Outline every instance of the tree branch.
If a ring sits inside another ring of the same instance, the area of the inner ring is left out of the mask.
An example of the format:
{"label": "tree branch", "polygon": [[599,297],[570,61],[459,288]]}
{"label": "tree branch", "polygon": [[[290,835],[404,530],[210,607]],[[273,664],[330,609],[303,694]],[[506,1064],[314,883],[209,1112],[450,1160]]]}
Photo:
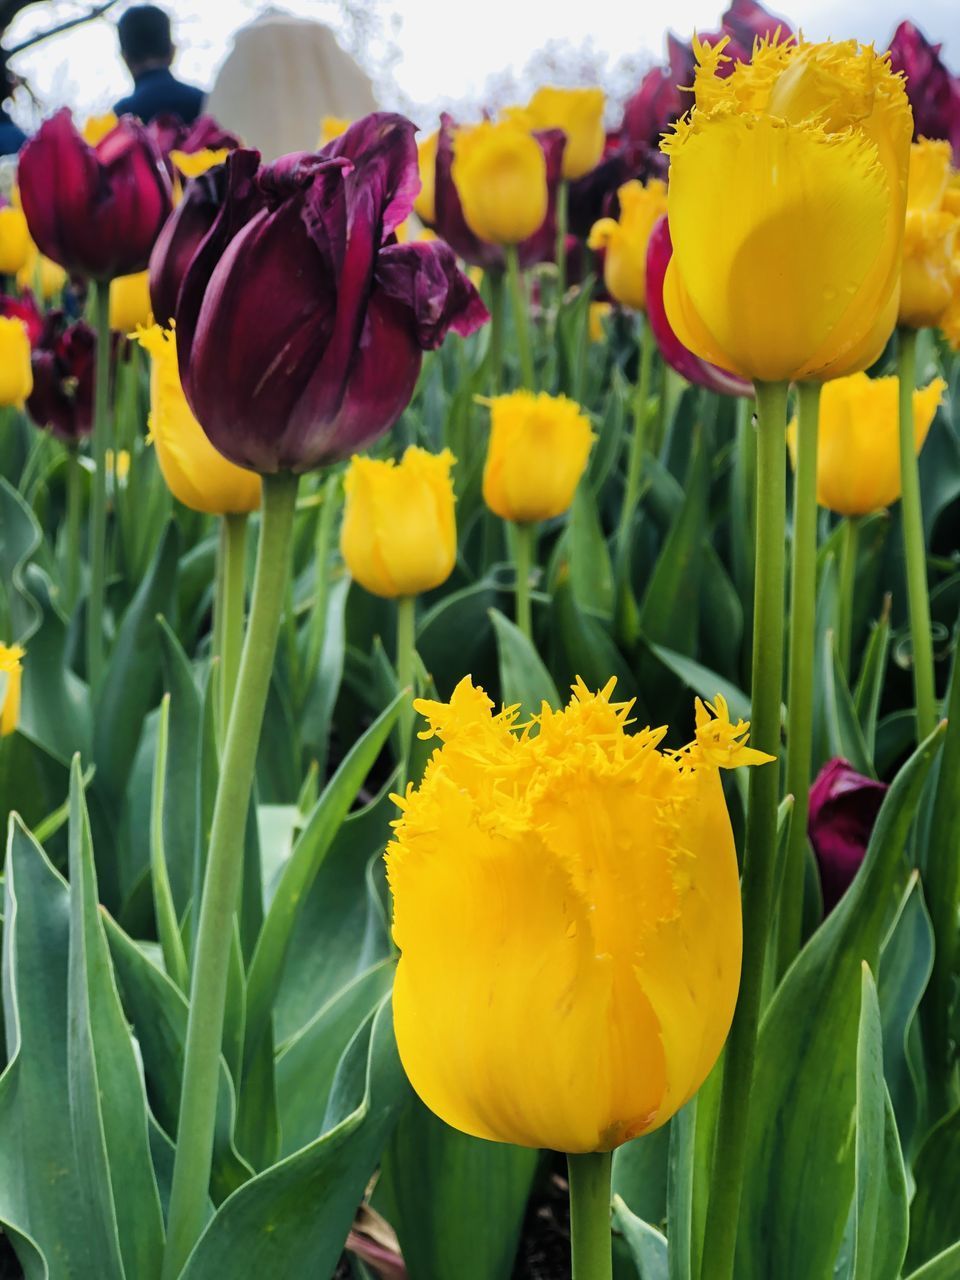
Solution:
{"label": "tree branch", "polygon": [[[8,59],[56,35],[99,18],[116,4],[119,0],[104,0],[85,12],[62,22],[49,29],[35,34],[12,48],[3,51],[3,58]],[[10,14],[9,22],[15,14],[27,6],[14,0],[15,12]]]}

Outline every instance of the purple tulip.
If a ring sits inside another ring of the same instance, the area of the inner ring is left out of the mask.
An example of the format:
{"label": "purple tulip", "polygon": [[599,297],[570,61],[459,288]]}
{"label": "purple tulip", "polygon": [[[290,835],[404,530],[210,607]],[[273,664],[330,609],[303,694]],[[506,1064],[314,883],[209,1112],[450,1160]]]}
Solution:
{"label": "purple tulip", "polygon": [[878,813],[888,788],[887,784],[860,775],[845,759],[833,758],[821,769],[810,790],[808,832],[819,866],[825,910],[828,914],[837,904],[853,880],[864,858]]}
{"label": "purple tulip", "polygon": [[203,150],[236,149],[242,145],[238,136],[223,128],[215,118],[209,115],[202,115],[189,125],[183,123],[177,116],[165,114],[157,117],[147,125],[147,130],[154,138],[163,156],[167,157],[174,149],[188,155]]}
{"label": "purple tulip", "polygon": [[21,152],[18,173],[20,195],[30,232],[41,252],[69,271],[103,281],[144,270],[158,234],[171,209],[171,186],[158,146],[145,127],[128,116],[92,148],[75,129],[69,110],[63,109],[45,122]]}
{"label": "purple tulip", "polygon": [[45,318],[42,332],[32,352],[33,390],[27,401],[28,413],[38,426],[49,429],[65,443],[74,443],[92,430],[96,344],[96,336],[90,325],[81,320],[67,325],[63,311],[51,311]]}
{"label": "purple tulip", "polygon": [[915,25],[904,20],[897,28],[889,47],[892,69],[905,72],[907,94],[913,110],[915,137],[946,139],[951,143],[955,164],[960,166],[960,78],[951,73],[940,58],[941,44],[930,44]]}
{"label": "purple tulip", "polygon": [[751,383],[698,357],[683,344],[675,333],[667,316],[663,298],[663,287],[667,269],[672,255],[672,244],[667,217],[663,216],[656,223],[648,241],[646,265],[646,305],[648,320],[664,360],[688,381],[718,393],[728,395],[753,396],[754,389]]}
{"label": "purple tulip", "polygon": [[[347,457],[376,439],[398,419],[413,393],[424,350],[439,346],[449,328],[468,335],[489,318],[477,292],[459,270],[452,250],[439,242],[396,245],[394,231],[410,212],[419,184],[414,125],[401,116],[379,112],[357,122],[319,153],[290,155],[258,170],[256,152],[235,150],[224,165],[224,197],[182,276],[175,311],[178,357],[185,395],[214,447],[236,464],[262,473],[301,472]],[[172,225],[165,252],[175,253],[181,231]],[[159,279],[166,273],[159,250],[151,269]],[[182,206],[172,223],[189,222],[194,215]]]}
{"label": "purple tulip", "polygon": [[0,295],[0,316],[18,319],[24,324],[32,348],[36,347],[44,331],[45,317],[38,307],[31,291],[26,289],[19,299]]}

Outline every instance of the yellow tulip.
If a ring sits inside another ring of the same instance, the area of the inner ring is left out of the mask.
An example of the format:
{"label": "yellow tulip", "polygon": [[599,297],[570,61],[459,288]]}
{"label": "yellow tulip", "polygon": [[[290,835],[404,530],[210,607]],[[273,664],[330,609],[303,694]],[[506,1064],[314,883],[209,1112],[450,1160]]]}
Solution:
{"label": "yellow tulip", "polygon": [[604,320],[612,313],[612,305],[607,302],[591,302],[589,306],[588,321],[588,335],[591,342],[602,342],[605,338]]}
{"label": "yellow tulip", "polygon": [[318,142],[318,148],[322,148],[335,139],[339,137],[344,133],[351,123],[350,119],[332,115],[325,115],[321,121],[321,127]]}
{"label": "yellow tulip", "polygon": [[30,289],[47,301],[59,295],[67,283],[67,273],[61,266],[40,253],[31,239],[29,246],[27,259],[17,273],[17,283],[20,290]]}
{"label": "yellow tulip", "polygon": [[538,231],[547,216],[548,202],[546,161],[540,145],[528,130],[516,121],[510,119],[459,128],[454,135],[454,153],[451,173],[468,227],[480,238],[490,243],[505,245],[518,244]]}
{"label": "yellow tulip", "polygon": [[149,427],[161,472],[174,497],[191,509],[216,515],[249,513],[259,508],[261,484],[259,475],[239,467],[222,456],[210,442],[189,408],[180,383],[174,333],[154,325],[136,332],[136,339],[151,355],[151,404]]}
{"label": "yellow tulip", "polygon": [[502,518],[526,524],[558,516],[570,508],[579,481],[585,469],[594,437],[589,420],[577,403],[563,396],[519,391],[491,399],[491,430],[483,478],[483,497],[489,508]]}
{"label": "yellow tulip", "polygon": [[902,80],[891,72],[888,57],[851,42],[828,44],[761,42],[750,64],[737,64],[725,79],[716,75],[725,58],[722,40],[715,48],[697,43],[696,106],[662,145],[671,160],[668,208],[674,250],[663,289],[667,314],[680,340],[700,357],[748,378],[771,381],[833,377],[867,367],[879,354],[897,318],[912,117]]}
{"label": "yellow tulip", "polygon": [[414,202],[414,211],[423,223],[429,226],[436,222],[436,165],[439,131],[435,130],[418,144],[418,159],[420,182],[420,190]]}
{"label": "yellow tulip", "polygon": [[134,274],[117,277],[111,281],[109,293],[109,327],[116,332],[126,334],[140,326],[146,326],[152,324],[152,312],[149,291],[149,275],[148,270]]}
{"label": "yellow tulip", "polygon": [[584,175],[598,164],[603,152],[605,141],[603,122],[605,95],[601,88],[560,88],[545,86],[537,90],[525,109],[535,129],[560,128],[566,136],[562,165],[562,174],[565,179],[574,180]]}
{"label": "yellow tulip", "polygon": [[0,274],[17,274],[29,259],[32,244],[24,212],[15,204],[0,207]]}
{"label": "yellow tulip", "polygon": [[620,303],[637,311],[645,308],[646,260],[649,238],[655,224],[667,210],[667,188],[665,182],[654,179],[645,186],[635,179],[619,187],[620,219],[604,218],[595,223],[590,233],[587,246],[594,250],[605,250],[604,265],[604,282],[609,293]]}
{"label": "yellow tulip", "polygon": [[224,162],[230,153],[230,148],[217,148],[213,149],[202,149],[198,151],[188,153],[177,150],[171,151],[170,158],[179,174],[188,179],[198,177],[212,168]]}
{"label": "yellow tulip", "polygon": [[113,111],[88,117],[85,121],[81,132],[84,139],[91,147],[95,146],[118,125],[118,117]]}
{"label": "yellow tulip", "polygon": [[393,995],[394,1024],[401,1061],[416,1092],[430,1109],[456,1129],[482,1138],[576,1153],[611,1149],[666,1122],[698,1089],[721,1052],[736,1002],[741,964],[741,917],[737,858],[718,770],[770,760],[744,744],[748,725],[731,723],[721,697],[713,710],[697,701],[696,740],[679,753],[659,750],[666,728],[625,733],[632,704],[611,702],[613,680],[597,695],[578,682],[568,707],[557,713],[544,704],[533,731],[516,723],[517,707],[493,716],[491,701],[466,677],[448,703],[416,702],[429,725],[421,738],[440,738],[418,790],[394,798],[403,811],[385,855],[394,904],[393,938],[401,952]]}
{"label": "yellow tulip", "polygon": [[[888,507],[901,496],[901,476],[899,460],[899,379],[894,376],[871,379],[862,372],[826,383],[821,393],[818,431],[817,502],[842,516],[862,516]],[[947,386],[939,377],[924,388],[913,391],[914,443],[919,454]],[[796,462],[796,421],[788,429],[788,442],[792,458]]]}
{"label": "yellow tulip", "polygon": [[412,596],[439,586],[450,576],[456,561],[456,531],[453,489],[450,472],[455,459],[448,449],[436,455],[410,445],[399,462],[354,456],[345,476],[346,503],[341,535],[341,551],[352,576],[369,592],[385,598]]}
{"label": "yellow tulip", "polygon": [[950,143],[943,141],[922,140],[912,146],[905,231],[902,283],[899,317],[901,323],[912,328],[936,327],[951,328],[955,313],[960,312],[960,199],[953,183],[957,176],[952,170]]}
{"label": "yellow tulip", "polygon": [[0,642],[0,737],[10,735],[16,730],[19,720],[22,674],[22,660],[25,655],[24,649],[18,645],[8,646]]}
{"label": "yellow tulip", "polygon": [[105,456],[105,466],[106,474],[114,480],[117,486],[124,486],[129,476],[131,460],[129,451],[122,449],[116,452],[112,449],[107,449]]}
{"label": "yellow tulip", "polygon": [[31,345],[27,330],[22,321],[16,318],[0,316],[0,406],[21,406],[33,390],[33,378],[31,362]]}

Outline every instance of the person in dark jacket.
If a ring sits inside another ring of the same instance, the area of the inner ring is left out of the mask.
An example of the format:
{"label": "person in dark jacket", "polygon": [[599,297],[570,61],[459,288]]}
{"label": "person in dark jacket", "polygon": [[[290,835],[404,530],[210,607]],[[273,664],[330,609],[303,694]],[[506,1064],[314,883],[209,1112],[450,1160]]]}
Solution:
{"label": "person in dark jacket", "polygon": [[5,66],[0,65],[0,116],[0,156],[16,155],[27,140],[27,136],[19,126],[14,123],[7,109],[7,104],[19,82],[12,72]]}
{"label": "person in dark jacket", "polygon": [[155,5],[144,4],[131,7],[121,16],[117,25],[121,54],[134,80],[134,92],[116,103],[114,109],[117,115],[133,114],[146,123],[161,115],[174,115],[187,125],[193,123],[203,110],[204,94],[200,89],[182,82],[172,76],[171,67],[175,52],[169,16]]}

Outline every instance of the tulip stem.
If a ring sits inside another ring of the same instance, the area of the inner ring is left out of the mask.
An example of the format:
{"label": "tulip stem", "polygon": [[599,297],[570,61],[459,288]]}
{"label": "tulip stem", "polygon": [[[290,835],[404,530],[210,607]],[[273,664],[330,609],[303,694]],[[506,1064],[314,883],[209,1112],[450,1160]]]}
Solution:
{"label": "tulip stem", "polygon": [[314,593],[310,616],[305,677],[303,681],[302,698],[304,702],[316,677],[322,656],[325,637],[330,582],[329,575],[329,558],[334,524],[339,507],[339,490],[342,479],[336,472],[327,477],[322,489],[322,501],[318,515],[314,551],[315,577]]}
{"label": "tulip stem", "polygon": [[86,652],[87,678],[90,688],[95,692],[99,688],[102,672],[104,648],[103,623],[106,571],[106,462],[111,424],[109,374],[111,344],[109,322],[109,281],[93,283],[96,344],[93,441],[94,471],[89,523],[90,582],[86,614]]}
{"label": "tulip stem", "polygon": [[[710,1259],[710,1280],[732,1280],[746,1154],[752,1080],[776,867],[779,766],[776,761],[751,770],[742,880],[743,920],[743,955],[740,991],[726,1053],[702,1257]],[[756,573],[754,606],[751,732],[751,745],[772,755],[779,755],[783,656],[785,487],[786,383],[756,383],[758,418],[756,505]]]}
{"label": "tulip stem", "polygon": [[523,387],[531,391],[536,390],[534,367],[530,339],[528,306],[519,265],[518,251],[516,245],[506,245],[504,251],[507,267],[508,286],[512,304],[515,335],[520,364]]}
{"label": "tulip stem", "polygon": [[399,690],[409,690],[409,696],[405,696],[400,708],[399,725],[401,745],[401,763],[400,792],[404,791],[409,780],[409,765],[414,724],[414,710],[413,701],[416,694],[414,679],[416,602],[414,596],[405,596],[397,598],[397,636],[396,665]]}
{"label": "tulip stem", "polygon": [[815,632],[817,536],[817,505],[816,490],[820,383],[804,381],[798,388],[797,456],[794,491],[789,650],[786,791],[795,797],[781,888],[777,973],[782,976],[800,948],[813,732],[813,681]]}
{"label": "tulip stem", "polygon": [[838,654],[842,670],[847,680],[851,681],[852,640],[860,518],[851,515],[842,522],[839,568],[837,631]]}
{"label": "tulip stem", "polygon": [[612,1246],[610,1221],[612,1152],[577,1154],[567,1156],[570,1204],[572,1271],[573,1280],[612,1280]]}
{"label": "tulip stem", "polygon": [[638,378],[633,397],[633,428],[629,449],[624,497],[621,509],[616,541],[618,560],[624,564],[638,499],[646,439],[647,406],[651,379],[654,345],[652,329],[648,322],[642,321],[642,328],[639,339],[639,363]]}
{"label": "tulip stem", "polygon": [[569,185],[567,179],[561,179],[557,187],[556,208],[556,260],[558,276],[557,303],[557,318],[559,322],[559,313],[566,293],[567,257],[566,248],[568,224],[568,209]]}
{"label": "tulip stem", "polygon": [[79,589],[81,521],[81,482],[82,476],[77,446],[71,443],[67,452],[66,507],[67,542],[64,587],[64,601],[67,614],[71,614],[76,603]]}
{"label": "tulip stem", "polygon": [[925,545],[913,411],[916,362],[916,331],[902,326],[898,331],[900,468],[902,499],[902,518],[916,709],[917,741],[921,741],[933,731],[937,716]]}
{"label": "tulip stem", "polygon": [[514,523],[515,598],[515,615],[516,625],[526,638],[532,642],[532,618],[530,592],[530,581],[534,557],[535,525],[531,523]]}
{"label": "tulip stem", "polygon": [[504,311],[504,276],[502,271],[492,267],[488,273],[490,304],[490,333],[489,340],[491,393],[496,396],[502,391],[503,373],[503,333]]}
{"label": "tulip stem", "polygon": [[263,476],[262,520],[248,626],[223,751],[201,901],[190,1000],[176,1150],[169,1211],[167,1244],[162,1271],[163,1280],[177,1278],[203,1227],[209,1187],[227,982],[236,910],[242,876],[244,838],[258,746],[276,649],[288,575],[298,477],[289,473]]}
{"label": "tulip stem", "polygon": [[221,519],[221,554],[218,568],[222,578],[220,597],[222,604],[222,616],[220,628],[220,727],[221,741],[225,738],[236,686],[243,638],[244,618],[247,518],[245,514],[225,514]]}

